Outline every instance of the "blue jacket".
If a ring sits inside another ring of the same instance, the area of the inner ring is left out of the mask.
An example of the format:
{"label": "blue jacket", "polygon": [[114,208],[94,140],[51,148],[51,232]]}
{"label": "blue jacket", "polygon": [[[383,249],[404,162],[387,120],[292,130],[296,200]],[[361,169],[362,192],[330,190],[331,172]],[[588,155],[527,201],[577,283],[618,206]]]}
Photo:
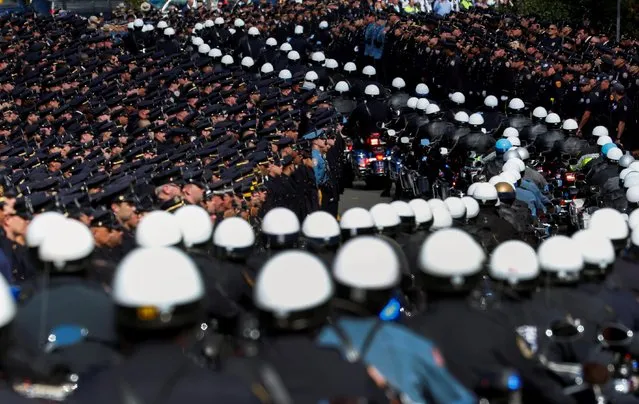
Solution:
{"label": "blue jacket", "polygon": [[539,202],[543,205],[550,204],[551,202],[540,190],[539,188],[533,181],[525,179],[522,179],[520,187],[533,193]]}
{"label": "blue jacket", "polygon": [[328,175],[326,169],[326,162],[319,150],[313,148],[311,155],[313,162],[313,170],[315,175],[316,183],[318,187],[325,184],[328,180]]}
{"label": "blue jacket", "polygon": [[545,206],[540,202],[537,199],[532,192],[520,187],[516,187],[516,199],[523,202],[527,204],[533,216],[536,217],[537,215],[537,211],[545,211]]}
{"label": "blue jacket", "polygon": [[[441,355],[435,346],[429,341],[400,325],[392,323],[384,323],[376,332],[362,361],[368,365],[373,366],[382,374],[389,384],[407,398],[406,402],[425,403],[459,404],[476,402],[474,396],[449,373],[445,366]],[[378,320],[373,318],[363,318],[343,317],[336,321],[338,325],[349,338],[350,342],[357,351],[361,353],[362,345]],[[332,326],[327,326],[321,332],[317,340],[318,345],[336,348],[344,348],[342,340]],[[428,392],[428,402],[424,396],[424,391]]]}

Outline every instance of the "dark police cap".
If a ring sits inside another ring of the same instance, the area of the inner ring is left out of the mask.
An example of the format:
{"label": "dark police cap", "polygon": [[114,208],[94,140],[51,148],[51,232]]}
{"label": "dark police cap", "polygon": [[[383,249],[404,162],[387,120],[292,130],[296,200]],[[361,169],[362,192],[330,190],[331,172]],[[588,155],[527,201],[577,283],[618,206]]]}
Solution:
{"label": "dark police cap", "polygon": [[285,136],[282,136],[274,142],[274,144],[280,147],[284,147],[289,146],[293,143],[293,139],[289,137]]}
{"label": "dark police cap", "polygon": [[17,198],[14,205],[15,215],[27,220],[33,219],[34,214],[39,213],[53,201],[53,197],[43,192],[39,192]]}
{"label": "dark police cap", "polygon": [[175,167],[168,170],[158,173],[154,176],[152,180],[154,184],[159,185],[169,184],[184,185],[185,183],[182,177],[181,171],[179,167]]}
{"label": "dark police cap", "polygon": [[117,219],[112,211],[105,209],[100,209],[93,212],[92,219],[90,223],[90,227],[102,227],[110,229],[120,229],[121,227]]}

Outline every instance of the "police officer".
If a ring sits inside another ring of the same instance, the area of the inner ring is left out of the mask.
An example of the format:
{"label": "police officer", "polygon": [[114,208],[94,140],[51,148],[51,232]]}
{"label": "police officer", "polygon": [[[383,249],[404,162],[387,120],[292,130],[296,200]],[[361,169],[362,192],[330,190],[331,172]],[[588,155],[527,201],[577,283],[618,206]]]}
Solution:
{"label": "police officer", "polygon": [[632,103],[625,93],[625,87],[619,83],[614,83],[611,87],[613,99],[611,106],[611,121],[610,130],[615,135],[613,139],[617,144],[622,145],[629,150],[634,150],[638,147],[633,135],[635,123],[632,113],[633,108]]}
{"label": "police officer", "polygon": [[548,305],[532,298],[540,283],[540,272],[538,259],[535,250],[528,244],[518,240],[512,240],[500,244],[492,253],[488,269],[489,274],[501,302],[501,306],[510,319],[516,332],[527,344],[531,352],[547,361],[556,362],[576,362],[573,346],[566,341],[550,340],[547,330],[553,331],[553,327],[570,322],[568,315],[564,310]]}
{"label": "police officer", "polygon": [[205,309],[204,305],[205,287],[197,267],[183,252],[171,247],[137,248],[120,263],[115,276],[113,290],[113,300],[115,307],[114,322],[118,329],[118,335],[123,344],[125,357],[120,364],[86,379],[74,394],[73,403],[110,403],[131,400],[150,402],[164,401],[168,403],[188,402],[201,403],[215,401],[259,403],[258,399],[253,397],[247,385],[222,373],[214,373],[198,366],[183,354],[180,344],[196,325],[205,320]]}
{"label": "police officer", "polygon": [[263,249],[252,255],[247,261],[248,273],[253,281],[261,267],[268,258],[279,251],[297,248],[300,234],[300,224],[296,215],[289,209],[278,207],[267,212],[262,221],[261,226],[261,242]]}
{"label": "police officer", "polygon": [[[420,252],[419,261],[429,302],[427,311],[411,319],[408,324],[421,334],[431,339],[440,347],[452,374],[458,378],[467,389],[475,389],[479,387],[483,369],[490,369],[494,370],[505,367],[516,369],[523,381],[524,397],[547,402],[565,403],[573,401],[564,395],[559,386],[542,370],[522,338],[515,334],[507,318],[497,311],[481,311],[469,305],[466,299],[481,276],[485,254],[481,247],[471,236],[459,229],[445,229],[432,234],[424,243]],[[452,248],[456,251],[464,251],[464,254],[454,254]]]}
{"label": "police officer", "polygon": [[482,242],[484,248],[489,252],[501,242],[511,239],[518,239],[519,235],[515,228],[508,222],[500,217],[497,212],[498,194],[497,189],[491,183],[477,183],[471,196],[478,201],[480,207],[480,211],[475,221],[470,225],[466,227],[469,233]]}
{"label": "police officer", "polygon": [[599,298],[580,290],[575,287],[581,280],[581,273],[584,267],[584,263],[581,250],[576,241],[565,236],[557,235],[543,241],[538,250],[538,256],[543,276],[548,287],[544,288],[537,293],[535,297],[538,301],[544,302],[551,307],[556,307],[567,311],[572,319],[579,322],[585,328],[584,335],[584,342],[579,344],[577,355],[579,360],[584,360],[590,353],[591,345],[596,341],[595,337],[597,326],[608,322],[615,321],[616,317],[614,311]]}
{"label": "police officer", "polygon": [[532,245],[536,245],[537,241],[533,232],[533,225],[534,223],[533,216],[527,204],[517,199],[517,195],[514,186],[502,177],[495,184],[500,202],[500,204],[497,209],[499,216],[513,226],[518,233],[520,239]]}
{"label": "police officer", "polygon": [[[87,280],[90,264],[89,259],[94,246],[93,236],[87,226],[77,220],[67,219],[57,224],[56,232],[48,232],[39,248],[39,258],[46,270],[36,280],[38,288],[25,288],[24,293],[31,294],[20,308],[15,320],[14,332],[17,339],[32,352],[41,356],[51,353],[58,363],[63,363],[76,373],[86,372],[97,367],[108,366],[114,363],[116,356],[110,345],[116,342],[114,325],[103,319],[113,317],[113,310],[108,296],[101,285]],[[55,335],[58,327],[72,325],[90,332],[92,340],[80,341],[76,344],[60,347],[46,346],[50,334]]]}
{"label": "police officer", "polygon": [[[392,247],[383,240],[375,237],[363,236],[349,241],[340,250],[335,260],[332,272],[337,286],[333,303],[336,310],[331,323],[323,328],[316,341],[323,347],[334,347],[340,349],[347,360],[354,362],[362,362],[374,367],[395,391],[415,402],[427,400],[438,402],[473,402],[473,396],[447,372],[439,356],[439,351],[428,341],[397,324],[383,322],[379,318],[400,282],[400,263]],[[415,379],[424,380],[438,379],[436,383],[414,384]]]}
{"label": "police officer", "polygon": [[251,356],[229,360],[225,366],[226,371],[242,376],[255,386],[261,385],[272,397],[285,397],[285,402],[312,402],[331,401],[337,398],[364,399],[376,402],[384,402],[386,398],[384,393],[366,373],[366,369],[361,363],[350,363],[342,358],[338,350],[326,350],[317,346],[313,337],[325,324],[330,311],[334,290],[329,271],[318,258],[301,251],[286,251],[273,257],[262,267],[256,280],[253,297],[258,313],[259,328],[245,329],[245,335],[261,336],[260,340],[251,342],[254,347]]}
{"label": "police officer", "polygon": [[409,265],[413,272],[417,273],[417,261],[419,250],[423,242],[430,233],[430,228],[433,222],[433,215],[430,206],[426,200],[420,198],[409,201],[409,205],[414,213],[416,227],[415,232],[411,235],[406,243],[405,250]]}
{"label": "police officer", "polygon": [[547,132],[548,130],[545,123],[545,119],[548,114],[545,108],[538,106],[533,110],[532,115],[532,125],[524,128],[519,135],[522,141],[529,145],[534,144],[536,140],[539,135]]}
{"label": "police officer", "polygon": [[302,234],[306,243],[305,248],[314,255],[321,259],[327,267],[331,267],[336,252],[339,247],[341,230],[337,221],[333,216],[326,212],[318,211],[310,214],[305,218],[302,224]]}
{"label": "police officer", "polygon": [[[254,279],[247,269],[247,261],[254,251],[256,241],[254,231],[250,224],[242,218],[238,217],[231,217],[223,220],[216,226],[213,235],[213,245],[212,258],[216,266],[220,270],[219,276],[238,288],[233,295],[239,299],[235,302],[246,310],[252,309],[252,304],[251,291],[254,284]],[[237,278],[241,278],[242,282],[237,281]]]}
{"label": "police officer", "polygon": [[239,272],[230,273],[219,267],[212,257],[210,251],[213,227],[209,214],[202,208],[193,204],[179,208],[174,214],[178,221],[182,232],[182,243],[186,252],[199,269],[207,291],[207,297],[206,302],[207,314],[218,322],[218,332],[232,334],[236,331],[235,321],[241,310],[237,303],[251,291]]}
{"label": "police officer", "polygon": [[599,232],[599,228],[591,228],[574,233],[572,237],[579,244],[585,265],[582,272],[583,280],[578,287],[590,294],[598,296],[612,308],[621,323],[632,329],[637,327],[639,316],[639,305],[631,292],[622,289],[616,285],[613,279],[608,280],[614,264],[616,255],[611,241],[603,234]]}

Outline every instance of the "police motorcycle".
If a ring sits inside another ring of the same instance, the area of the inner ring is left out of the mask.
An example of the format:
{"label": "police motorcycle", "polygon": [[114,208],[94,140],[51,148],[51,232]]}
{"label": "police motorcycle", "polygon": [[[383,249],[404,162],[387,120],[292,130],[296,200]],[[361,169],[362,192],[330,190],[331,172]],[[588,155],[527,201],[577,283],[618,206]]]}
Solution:
{"label": "police motorcycle", "polygon": [[381,128],[380,132],[373,133],[366,139],[361,139],[352,143],[352,151],[349,153],[353,169],[355,179],[363,180],[368,188],[375,188],[383,184],[389,178],[390,166],[390,162],[392,158],[392,146],[394,142],[395,131],[391,130],[385,131]]}
{"label": "police motorcycle", "polygon": [[[610,398],[603,392],[603,386],[611,384],[614,391],[623,394],[635,394],[639,389],[639,375],[637,361],[629,352],[637,352],[637,342],[632,331],[620,324],[610,323],[601,327],[596,337],[602,349],[613,353],[612,361],[607,365],[599,363],[557,363],[548,360],[543,353],[539,355],[540,362],[564,384],[564,393],[578,399],[580,403],[611,403]],[[559,343],[573,342],[581,338],[584,328],[577,320],[559,320],[550,325],[545,333],[551,341]]]}

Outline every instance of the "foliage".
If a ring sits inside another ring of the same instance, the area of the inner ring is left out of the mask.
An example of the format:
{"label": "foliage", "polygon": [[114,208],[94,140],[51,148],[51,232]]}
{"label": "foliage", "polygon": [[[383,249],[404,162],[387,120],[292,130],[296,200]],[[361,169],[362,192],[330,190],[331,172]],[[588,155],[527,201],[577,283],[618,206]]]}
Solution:
{"label": "foliage", "polygon": [[[537,15],[543,20],[572,25],[574,27],[588,25],[614,37],[616,26],[616,20],[617,0],[602,1],[594,0],[570,0],[566,1],[548,0],[514,0],[516,12],[523,15]],[[622,35],[631,35],[635,37],[639,35],[639,0],[621,0],[621,28]]]}

